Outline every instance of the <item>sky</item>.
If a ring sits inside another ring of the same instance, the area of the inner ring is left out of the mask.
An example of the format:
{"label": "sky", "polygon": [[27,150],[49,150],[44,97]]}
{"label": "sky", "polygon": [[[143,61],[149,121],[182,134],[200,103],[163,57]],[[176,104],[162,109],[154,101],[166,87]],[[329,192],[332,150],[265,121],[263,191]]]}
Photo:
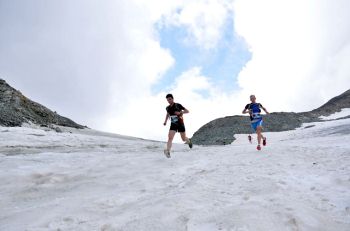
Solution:
{"label": "sky", "polygon": [[167,103],[165,97],[166,93],[173,93],[176,102],[180,103],[191,112],[185,116],[186,131],[189,137],[203,125],[216,118],[240,114],[249,100],[249,95],[255,94],[258,101],[271,112],[290,111],[300,112],[314,109],[350,88],[350,29],[350,2],[346,0],[199,0],[158,1],[154,0],[102,0],[49,1],[39,0],[26,1],[14,0],[0,0],[0,77],[28,97],[73,120],[94,129],[155,140],[166,140],[169,125],[163,126]]}

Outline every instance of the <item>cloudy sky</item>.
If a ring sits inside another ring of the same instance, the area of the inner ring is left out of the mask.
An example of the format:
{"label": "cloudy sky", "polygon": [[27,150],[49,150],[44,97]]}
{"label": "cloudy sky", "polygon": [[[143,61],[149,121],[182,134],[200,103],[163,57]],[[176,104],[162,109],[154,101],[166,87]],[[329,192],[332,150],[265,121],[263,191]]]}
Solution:
{"label": "cloudy sky", "polygon": [[241,113],[251,94],[256,94],[258,100],[270,111],[307,111],[315,108],[350,88],[350,0],[161,0],[54,0],[50,1],[40,0],[23,1],[19,0],[0,0],[0,77],[30,98],[79,123],[99,130],[151,139],[166,140],[168,128],[163,126],[167,104],[165,97],[166,93],[173,93],[176,100],[191,111],[184,117],[189,137],[204,124],[216,118]]}

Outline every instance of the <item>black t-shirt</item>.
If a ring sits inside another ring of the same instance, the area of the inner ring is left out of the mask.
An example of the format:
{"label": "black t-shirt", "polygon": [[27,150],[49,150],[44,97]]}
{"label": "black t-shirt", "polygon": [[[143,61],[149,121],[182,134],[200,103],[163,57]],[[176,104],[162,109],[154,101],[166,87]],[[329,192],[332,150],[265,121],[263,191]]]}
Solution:
{"label": "black t-shirt", "polygon": [[185,106],[184,108],[181,104],[177,103],[172,104],[174,105],[170,105],[166,107],[166,110],[170,116],[171,120],[172,123],[183,122],[182,119],[182,117],[179,117],[175,115],[175,112],[180,112],[181,110],[185,110]]}

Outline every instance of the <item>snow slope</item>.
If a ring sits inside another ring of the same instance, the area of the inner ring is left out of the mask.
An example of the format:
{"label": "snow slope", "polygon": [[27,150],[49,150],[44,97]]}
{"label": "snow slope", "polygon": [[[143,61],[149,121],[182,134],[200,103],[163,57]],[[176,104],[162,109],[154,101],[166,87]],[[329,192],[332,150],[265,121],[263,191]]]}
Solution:
{"label": "snow slope", "polygon": [[350,115],[350,108],[344,108],[339,112],[335,113],[329,116],[321,116],[320,118],[323,120],[328,120],[337,119],[348,116]]}
{"label": "snow slope", "polygon": [[0,230],[26,230],[30,231],[53,230],[168,230],[182,230],[197,231],[215,230],[238,231],[281,231],[285,230],[336,231],[350,231],[350,119],[344,119],[308,124],[298,130],[276,133],[266,133],[268,144],[262,151],[257,151],[254,144],[249,144],[246,135],[236,135],[237,140],[232,145],[204,147],[196,146],[191,150],[185,145],[174,144],[172,158],[168,159],[163,155],[164,143],[114,135],[90,130],[82,130],[66,129],[64,133],[59,133],[32,128],[12,128],[0,127]]}

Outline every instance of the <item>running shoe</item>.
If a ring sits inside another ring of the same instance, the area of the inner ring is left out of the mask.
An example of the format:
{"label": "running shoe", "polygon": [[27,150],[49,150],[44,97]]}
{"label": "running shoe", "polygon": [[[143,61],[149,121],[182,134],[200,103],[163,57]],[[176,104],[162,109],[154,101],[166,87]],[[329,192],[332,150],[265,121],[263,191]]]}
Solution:
{"label": "running shoe", "polygon": [[259,144],[257,147],[257,150],[261,151],[259,150],[261,150],[261,146]]}
{"label": "running shoe", "polygon": [[249,143],[252,143],[253,138],[252,137],[250,134],[248,137]]}
{"label": "running shoe", "polygon": [[166,149],[164,149],[164,153],[167,158],[168,158],[172,157],[170,155],[170,151]]}
{"label": "running shoe", "polygon": [[191,149],[193,147],[193,143],[192,142],[190,138],[188,144]]}
{"label": "running shoe", "polygon": [[266,137],[264,137],[263,140],[263,146],[266,146]]}
{"label": "running shoe", "polygon": [[187,140],[185,144],[188,144],[188,147],[192,148],[193,146],[192,140],[190,139],[188,139],[188,142]]}

